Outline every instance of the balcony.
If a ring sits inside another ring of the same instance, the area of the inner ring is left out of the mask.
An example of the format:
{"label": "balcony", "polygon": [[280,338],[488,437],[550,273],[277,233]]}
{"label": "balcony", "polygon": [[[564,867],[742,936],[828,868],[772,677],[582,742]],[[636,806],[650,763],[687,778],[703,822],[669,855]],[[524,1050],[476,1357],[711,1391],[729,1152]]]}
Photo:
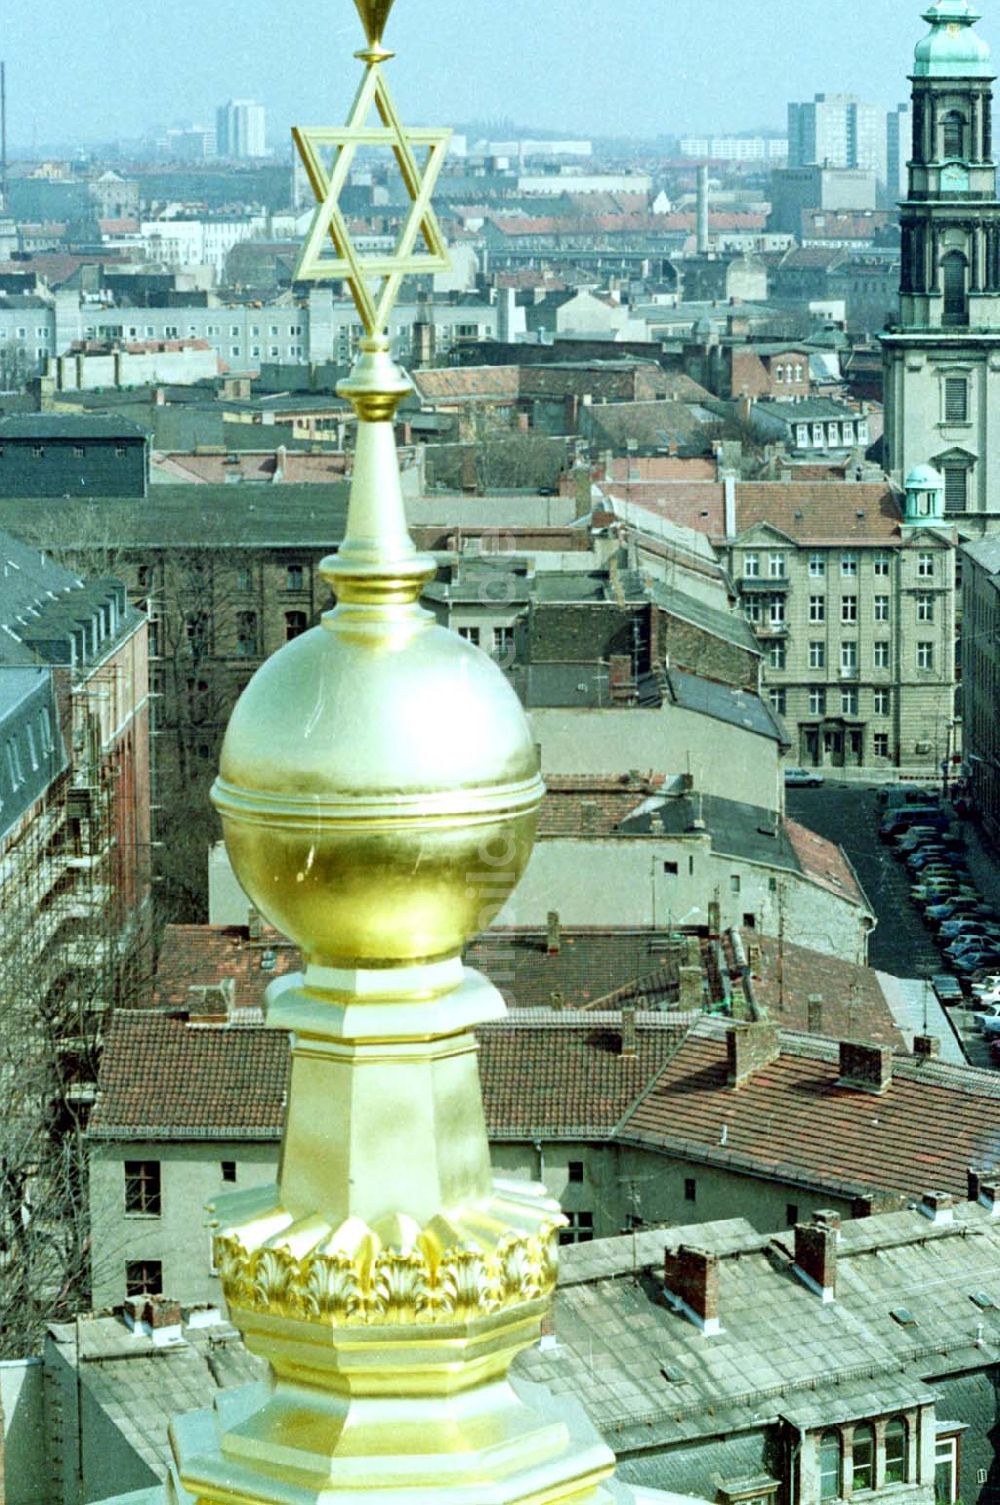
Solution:
{"label": "balcony", "polygon": [[770,641],[787,637],[790,629],[787,622],[775,623],[771,622],[749,623],[756,637]]}
{"label": "balcony", "polygon": [[858,681],[860,677],[860,670],[857,665],[851,666],[844,666],[842,665],[839,670],[839,680],[849,682]]}
{"label": "balcony", "polygon": [[786,576],[777,577],[761,576],[745,576],[737,579],[736,583],[739,591],[745,594],[759,594],[782,593],[787,592],[790,588],[790,579]]}

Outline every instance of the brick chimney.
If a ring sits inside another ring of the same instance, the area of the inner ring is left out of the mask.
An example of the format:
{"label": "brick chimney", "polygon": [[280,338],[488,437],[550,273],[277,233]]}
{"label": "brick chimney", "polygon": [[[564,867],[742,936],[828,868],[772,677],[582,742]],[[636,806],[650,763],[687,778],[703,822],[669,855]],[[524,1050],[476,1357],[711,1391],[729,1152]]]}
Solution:
{"label": "brick chimney", "polygon": [[637,1032],[636,1011],[635,1007],[624,1007],[621,1012],[621,1055],[623,1059],[635,1059],[637,1055]]}
{"label": "brick chimney", "polygon": [[664,1254],[664,1281],[666,1298],[671,1307],[682,1312],[707,1336],[714,1336],[722,1331],[719,1315],[719,1256],[682,1244],[674,1251],[667,1249]]}
{"label": "brick chimney", "polygon": [[807,1000],[807,1031],[811,1034],[821,1034],[823,1025],[823,999],[821,994],[809,994]]}
{"label": "brick chimney", "polygon": [[546,950],[548,955],[558,955],[561,948],[561,933],[559,912],[554,910],[547,913],[547,933]]}
{"label": "brick chimney", "polygon": [[619,703],[632,701],[635,689],[631,657],[626,654],[611,654],[609,658],[608,681],[609,696],[612,702]]}
{"label": "brick chimney", "polygon": [[755,1073],[777,1059],[780,1053],[779,1035],[775,1026],[762,1022],[729,1024],[726,1036],[728,1074],[727,1079],[729,1086],[737,1088],[749,1081]]}
{"label": "brick chimney", "polygon": [[918,1210],[933,1223],[939,1225],[951,1224],[954,1220],[954,1199],[949,1193],[938,1191],[928,1191],[923,1194]]}
{"label": "brick chimney", "polygon": [[838,1085],[862,1090],[877,1094],[885,1093],[891,1083],[891,1067],[892,1053],[889,1047],[873,1046],[842,1040],[839,1047],[839,1074]]}
{"label": "brick chimney", "polygon": [[991,1174],[989,1178],[979,1180],[977,1201],[989,1211],[992,1217],[1000,1217],[1000,1185]]}
{"label": "brick chimney", "polygon": [[839,1234],[840,1217],[835,1211],[824,1210],[815,1212],[809,1224],[797,1224],[794,1231],[794,1271],[804,1285],[818,1295],[825,1305],[834,1301],[836,1288],[836,1247]]}
{"label": "brick chimney", "polygon": [[260,913],[254,906],[250,906],[248,910],[248,929],[249,939],[255,941],[260,941],[262,934],[262,922]]}
{"label": "brick chimney", "polygon": [[971,1202],[979,1202],[980,1193],[981,1179],[979,1173],[970,1166],[967,1170],[967,1200]]}
{"label": "brick chimney", "polygon": [[941,1043],[939,1037],[924,1034],[914,1035],[913,1046],[913,1055],[918,1058],[925,1059],[933,1059],[940,1056]]}

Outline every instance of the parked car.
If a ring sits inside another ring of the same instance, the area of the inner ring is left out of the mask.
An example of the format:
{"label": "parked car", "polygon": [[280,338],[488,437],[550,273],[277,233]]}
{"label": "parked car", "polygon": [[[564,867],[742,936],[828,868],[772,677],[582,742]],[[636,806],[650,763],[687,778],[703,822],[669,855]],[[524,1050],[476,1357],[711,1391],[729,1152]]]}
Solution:
{"label": "parked car", "polygon": [[949,823],[948,816],[943,812],[927,807],[909,807],[891,812],[882,819],[879,828],[880,839],[887,841],[901,834],[912,826],[918,824],[932,825],[935,829],[946,829]]}
{"label": "parked car", "polygon": [[889,810],[894,810],[909,804],[919,804],[926,805],[936,803],[929,796],[929,791],[919,785],[905,784],[884,785],[878,792],[878,801]]}
{"label": "parked car", "polygon": [[954,971],[967,979],[979,971],[1000,965],[1000,950],[996,946],[979,951],[973,950],[966,951],[954,958],[951,964]]}
{"label": "parked car", "polygon": [[982,1030],[987,1036],[1000,1037],[1000,1003],[996,1003],[981,1015],[979,1022]]}
{"label": "parked car", "polygon": [[991,1060],[994,1065],[1000,1065],[1000,1038],[993,1038],[990,1042],[990,1054]]}
{"label": "parked car", "polygon": [[938,939],[941,944],[951,941],[963,935],[982,932],[1000,934],[1000,930],[993,921],[987,920],[980,916],[966,916],[943,922],[938,931]]}
{"label": "parked car", "polygon": [[980,997],[995,989],[1000,989],[1000,971],[984,973],[981,977],[973,979],[971,983],[972,996]]}
{"label": "parked car", "polygon": [[961,985],[955,977],[949,974],[934,975],[931,980],[934,991],[942,1005],[953,1005],[963,1003],[964,995]]}
{"label": "parked car", "polygon": [[976,899],[977,895],[971,888],[957,880],[918,881],[913,884],[910,890],[912,900],[919,907],[934,905],[955,897]]}
{"label": "parked car", "polygon": [[823,774],[814,769],[808,769],[800,767],[786,767],[784,771],[784,779],[785,785],[790,787],[794,786],[821,787],[825,782]]}
{"label": "parked car", "polygon": [[987,946],[995,946],[1000,947],[1000,931],[989,931],[975,930],[966,932],[956,937],[942,948],[946,955],[953,957],[975,950],[979,950]]}
{"label": "parked car", "polygon": [[985,903],[977,896],[967,896],[955,895],[927,908],[926,917],[933,923],[944,923],[955,919],[980,917],[990,919],[997,918],[994,908]]}
{"label": "parked car", "polygon": [[959,850],[964,844],[964,839],[960,834],[947,829],[941,830],[932,826],[917,825],[909,828],[894,839],[896,852],[908,852],[926,844],[935,844],[950,850]]}

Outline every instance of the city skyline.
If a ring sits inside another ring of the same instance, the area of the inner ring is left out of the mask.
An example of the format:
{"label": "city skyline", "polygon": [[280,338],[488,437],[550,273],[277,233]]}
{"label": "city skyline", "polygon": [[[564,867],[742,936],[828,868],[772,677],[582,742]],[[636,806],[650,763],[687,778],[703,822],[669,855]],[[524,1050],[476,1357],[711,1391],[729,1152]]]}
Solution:
{"label": "city skyline", "polygon": [[[810,98],[816,91],[849,91],[890,107],[908,95],[907,70],[913,46],[923,33],[919,2],[882,0],[877,10],[856,0],[812,12],[805,32],[798,0],[773,0],[748,40],[747,10],[714,0],[674,0],[668,12],[653,17],[635,0],[622,0],[611,27],[593,0],[550,0],[541,20],[532,0],[510,0],[502,7],[482,6],[465,30],[444,0],[423,0],[395,8],[386,39],[409,61],[395,82],[401,108],[414,122],[425,116],[430,100],[438,114],[453,121],[507,117],[528,128],[578,134],[648,138],[707,130],[784,129],[787,100]],[[290,124],[343,114],[355,86],[356,72],[343,65],[332,78],[326,60],[340,55],[359,30],[353,5],[309,5],[310,33],[295,32],[262,0],[246,0],[239,31],[190,0],[178,0],[169,10],[149,16],[116,0],[85,0],[71,12],[62,0],[67,25],[42,32],[13,24],[2,42],[8,76],[8,138],[15,155],[57,140],[85,144],[148,136],[180,122],[213,120],[216,106],[234,96],[258,99],[267,109],[270,140],[281,143]],[[58,139],[52,133],[52,76],[70,81],[60,92]],[[108,55],[120,62],[113,92],[108,89]]]}

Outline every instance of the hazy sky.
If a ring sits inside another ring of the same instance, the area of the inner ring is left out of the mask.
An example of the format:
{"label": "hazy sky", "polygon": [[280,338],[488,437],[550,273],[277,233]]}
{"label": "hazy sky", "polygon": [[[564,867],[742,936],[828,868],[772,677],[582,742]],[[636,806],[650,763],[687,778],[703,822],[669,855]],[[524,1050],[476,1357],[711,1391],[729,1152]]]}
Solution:
{"label": "hazy sky", "polygon": [[[785,102],[821,91],[849,90],[889,105],[907,96],[906,76],[916,41],[925,31],[919,0],[397,0],[386,38],[401,54],[390,70],[394,93],[411,122],[511,118],[519,123],[577,133],[652,135],[691,130],[783,126]],[[215,106],[230,96],[255,97],[267,106],[271,134],[283,136],[288,124],[340,121],[360,67],[349,55],[362,36],[352,0],[233,0],[47,0],[47,4],[8,6],[0,50],[7,63],[9,139],[15,144],[137,136],[170,124],[212,120]],[[995,0],[984,0],[982,30],[991,41],[996,35]]]}

